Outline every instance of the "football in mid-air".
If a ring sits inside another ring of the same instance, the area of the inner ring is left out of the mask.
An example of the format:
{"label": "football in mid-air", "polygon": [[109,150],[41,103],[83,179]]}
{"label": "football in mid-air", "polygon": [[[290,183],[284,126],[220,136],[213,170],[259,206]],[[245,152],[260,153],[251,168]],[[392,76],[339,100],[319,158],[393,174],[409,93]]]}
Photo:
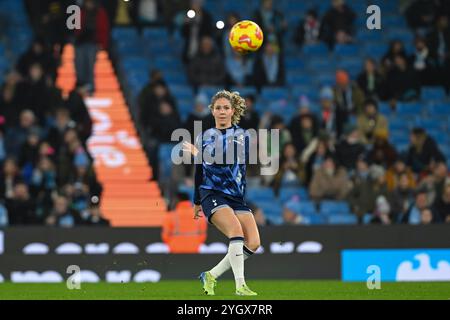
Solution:
{"label": "football in mid-air", "polygon": [[248,20],[244,20],[235,24],[230,31],[229,38],[229,42],[232,48],[238,53],[245,54],[256,51],[260,48],[263,42],[263,33],[261,29],[255,22]]}

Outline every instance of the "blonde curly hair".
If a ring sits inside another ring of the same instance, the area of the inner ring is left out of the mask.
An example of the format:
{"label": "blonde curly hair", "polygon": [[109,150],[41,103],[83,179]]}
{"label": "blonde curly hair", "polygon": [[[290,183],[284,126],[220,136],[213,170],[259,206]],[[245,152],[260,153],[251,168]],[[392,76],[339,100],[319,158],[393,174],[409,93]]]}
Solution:
{"label": "blonde curly hair", "polygon": [[234,113],[232,117],[232,124],[234,125],[238,124],[241,118],[245,114],[247,106],[244,98],[240,96],[239,92],[232,92],[225,90],[221,90],[214,95],[211,100],[211,105],[210,103],[209,108],[212,112],[215,104],[218,99],[224,98],[230,101],[231,105],[234,110]]}

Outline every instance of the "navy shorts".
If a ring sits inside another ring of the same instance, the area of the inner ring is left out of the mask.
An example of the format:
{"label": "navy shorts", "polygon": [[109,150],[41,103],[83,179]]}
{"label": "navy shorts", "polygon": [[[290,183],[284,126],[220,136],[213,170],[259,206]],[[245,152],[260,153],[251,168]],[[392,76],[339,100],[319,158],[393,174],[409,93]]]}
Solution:
{"label": "navy shorts", "polygon": [[236,214],[243,213],[252,213],[251,209],[249,208],[244,199],[225,194],[221,192],[205,190],[200,190],[201,202],[202,211],[207,218],[209,223],[211,224],[211,218],[216,211],[222,208],[227,207],[231,208]]}

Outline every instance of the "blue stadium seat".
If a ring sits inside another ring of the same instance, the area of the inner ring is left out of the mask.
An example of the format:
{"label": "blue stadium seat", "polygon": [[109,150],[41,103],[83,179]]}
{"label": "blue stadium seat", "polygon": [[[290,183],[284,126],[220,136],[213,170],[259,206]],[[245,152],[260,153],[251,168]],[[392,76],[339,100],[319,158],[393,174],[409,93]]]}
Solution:
{"label": "blue stadium seat", "polygon": [[[406,27],[407,27],[406,23],[406,19],[402,16],[397,14],[384,14],[382,18],[382,23],[383,27],[387,28]],[[384,7],[384,6],[385,5],[381,6]]]}
{"label": "blue stadium seat", "polygon": [[152,61],[155,68],[157,68],[163,71],[168,70],[168,71],[181,70],[183,69],[183,66],[180,60],[170,56],[165,55],[167,56],[161,56],[157,57]]}
{"label": "blue stadium seat", "polygon": [[266,215],[266,221],[274,225],[282,225],[284,222],[282,216],[270,215]]}
{"label": "blue stadium seat", "polygon": [[412,127],[411,126],[407,120],[407,119],[404,118],[399,116],[393,116],[389,118],[388,121],[389,130],[402,130],[406,131],[410,129]]}
{"label": "blue stadium seat", "polygon": [[170,45],[160,45],[156,46],[147,46],[143,49],[145,49],[145,53],[151,58],[155,58],[159,56],[166,55],[167,53],[167,47]]}
{"label": "blue stadium seat", "polygon": [[171,158],[172,150],[175,145],[176,144],[170,143],[164,143],[159,145],[158,151],[159,167],[161,178],[166,178],[170,177],[172,165],[172,162],[166,160]]}
{"label": "blue stadium seat", "polygon": [[362,1],[358,0],[359,1],[346,1],[346,4],[356,12],[356,13],[361,12],[365,12],[367,8],[367,5],[366,1]]}
{"label": "blue stadium seat", "polygon": [[320,87],[325,86],[333,86],[335,83],[335,73],[333,72],[325,72],[327,73],[322,73],[315,75],[315,77],[313,79],[314,83],[318,86]]}
{"label": "blue stadium seat", "polygon": [[380,3],[379,4],[380,7],[382,12],[384,13],[385,12],[389,14],[400,14],[399,10],[400,6],[397,0],[390,0],[388,1],[384,1]]}
{"label": "blue stadium seat", "polygon": [[311,83],[311,76],[308,74],[296,72],[289,72],[288,70],[286,77],[287,83],[290,85],[310,85]]}
{"label": "blue stadium seat", "polygon": [[222,87],[210,86],[201,86],[198,91],[200,93],[201,93],[205,94],[208,98],[209,99],[213,97],[217,92],[223,90],[223,88]]}
{"label": "blue stadium seat", "polygon": [[322,201],[320,204],[320,213],[327,216],[338,214],[349,214],[351,211],[349,206],[347,202],[339,201]]}
{"label": "blue stadium seat", "polygon": [[359,74],[362,70],[363,69],[362,60],[358,58],[359,59],[343,60],[339,62],[338,61],[337,67],[338,69],[342,69],[346,71],[350,76],[351,79],[356,79]]}
{"label": "blue stadium seat", "polygon": [[119,43],[121,44],[116,43],[116,45],[114,49],[120,59],[124,57],[137,57],[142,56],[143,51],[142,50],[138,44],[135,45],[131,43],[123,43],[125,44]]}
{"label": "blue stadium seat", "polygon": [[371,220],[372,220],[373,216],[371,213],[367,213],[363,215],[363,224],[368,225],[366,224],[370,224]]}
{"label": "blue stadium seat", "polygon": [[359,51],[359,47],[357,45],[351,44],[337,44],[334,48],[334,54],[338,56],[354,56],[358,55]]}
{"label": "blue stadium seat", "polygon": [[281,115],[279,116],[283,117],[286,122],[288,122],[297,111],[297,107],[285,99],[281,99],[283,100],[266,100],[268,104],[268,106],[267,110],[268,110],[274,114]]}
{"label": "blue stadium seat", "polygon": [[298,214],[304,215],[308,215],[317,214],[317,211],[314,202],[310,201],[290,201],[284,204],[284,206],[290,210]]}
{"label": "blue stadium seat", "polygon": [[409,103],[399,103],[398,102],[396,111],[399,116],[416,116],[422,114],[422,104],[420,103],[411,102]]}
{"label": "blue stadium seat", "polygon": [[298,57],[289,57],[284,60],[284,64],[286,69],[288,70],[293,69],[299,70],[304,68],[305,66],[303,60]]}
{"label": "blue stadium seat", "polygon": [[11,64],[8,60],[7,58],[0,56],[0,73],[8,71],[11,66]]}
{"label": "blue stadium seat", "polygon": [[431,136],[440,147],[443,146],[447,146],[449,142],[449,140],[448,135],[446,131],[438,130],[431,130],[427,131],[428,135]]}
{"label": "blue stadium seat", "polygon": [[244,97],[246,96],[253,95],[256,97],[258,94],[257,90],[255,87],[249,86],[245,86],[247,87],[231,87],[231,90],[239,92],[240,95]]}
{"label": "blue stadium seat", "polygon": [[373,43],[366,43],[363,48],[363,51],[366,57],[371,57],[378,60],[382,58],[386,53],[388,49],[388,44],[385,42],[379,42]]}
{"label": "blue stadium seat", "polygon": [[319,116],[322,110],[321,106],[320,105],[313,102],[313,103],[310,104],[309,108],[310,112],[316,115],[317,116]]}
{"label": "blue stadium seat", "polygon": [[3,228],[8,226],[9,222],[8,216],[8,212],[6,208],[3,204],[0,203],[0,228]]}
{"label": "blue stadium seat", "polygon": [[116,27],[112,29],[111,34],[111,35],[114,40],[123,39],[127,39],[138,38],[138,33],[136,28],[130,27]]}
{"label": "blue stadium seat", "polygon": [[244,1],[226,1],[222,3],[224,12],[239,12],[241,15],[246,16],[250,13],[249,11],[250,7],[248,7],[248,4]]}
{"label": "blue stadium seat", "polygon": [[323,43],[317,43],[319,44],[314,44],[304,45],[302,48],[302,53],[306,55],[317,56],[327,56],[329,52],[328,49],[328,47]]}
{"label": "blue stadium seat", "polygon": [[450,145],[446,145],[448,146],[443,146],[442,148],[442,152],[443,152],[446,158],[450,160]]}
{"label": "blue stadium seat", "polygon": [[442,103],[434,105],[433,105],[429,108],[428,113],[432,116],[446,116],[450,115],[450,103]]}
{"label": "blue stadium seat", "polygon": [[317,9],[319,16],[320,16],[324,15],[327,11],[331,9],[331,5],[330,2],[326,1],[313,1],[315,2],[310,2],[311,5],[309,6],[313,6],[314,5]]}
{"label": "blue stadium seat", "polygon": [[312,59],[308,59],[306,66],[309,71],[314,72],[320,73],[335,69],[335,62],[328,59],[318,58],[310,58]]}
{"label": "blue stadium seat", "polygon": [[268,110],[268,107],[267,102],[261,99],[259,99],[255,102],[254,107],[254,109],[261,114],[262,114]]}
{"label": "blue stadium seat", "polygon": [[297,188],[281,188],[279,192],[279,196],[278,197],[281,203],[283,203],[287,202],[294,197],[301,201],[305,200],[309,200],[308,191],[304,188],[301,187]]}
{"label": "blue stadium seat", "polygon": [[426,130],[432,129],[445,130],[447,126],[446,120],[438,117],[425,118],[423,117],[418,117],[415,121],[415,125],[419,127],[421,127]]}
{"label": "blue stadium seat", "polygon": [[168,40],[170,36],[167,29],[165,28],[148,28],[148,27],[143,29],[142,34],[143,39],[147,39],[154,40],[150,42],[152,42],[163,41]]}
{"label": "blue stadium seat", "polygon": [[405,27],[406,28],[400,28],[390,29],[390,31],[386,33],[384,33],[385,39],[386,40],[390,41],[391,40],[398,40],[402,41],[405,45],[409,43],[413,43],[414,39],[414,35],[412,31]]}
{"label": "blue stadium seat", "polygon": [[[378,109],[380,113],[386,116],[388,116],[392,114],[392,109],[389,104],[390,103],[384,102],[379,102],[378,105]],[[387,119],[390,121],[390,118]]]}
{"label": "blue stadium seat", "polygon": [[305,2],[303,1],[278,1],[280,4],[280,9],[281,9],[285,12],[292,12],[292,11],[296,12],[300,12],[305,11],[309,8]]}
{"label": "blue stadium seat", "polygon": [[144,70],[148,72],[150,68],[150,61],[147,59],[139,57],[130,57],[126,58],[126,57],[122,59],[121,60],[121,65],[123,69],[123,70],[127,72],[131,70],[136,70],[140,71]]}
{"label": "blue stadium seat", "polygon": [[284,51],[284,55],[286,59],[298,59],[300,52],[300,48],[296,43],[292,42],[292,36],[290,39],[288,35],[286,35],[283,37],[286,44],[283,51]]}
{"label": "blue stadium seat", "polygon": [[181,71],[175,72],[173,72],[173,71],[167,72],[168,71],[164,72],[164,77],[165,81],[169,84],[176,85],[174,84],[181,85],[188,85],[188,83],[187,78],[185,73]]}
{"label": "blue stadium seat", "polygon": [[311,100],[318,100],[319,96],[319,91],[314,85],[308,84],[306,85],[295,85],[291,86],[291,92],[290,94],[296,103],[298,103],[298,99],[301,95],[305,95],[306,96]]}
{"label": "blue stadium seat", "polygon": [[177,102],[177,106],[180,116],[184,119],[182,120],[186,120],[188,116],[192,111],[193,109],[194,103],[192,99],[179,99]]}
{"label": "blue stadium seat", "polygon": [[[131,37],[132,38],[121,38],[114,40],[114,45],[116,48],[121,47],[127,47],[131,46],[140,48],[142,47],[142,43],[140,39]],[[142,49],[141,50],[142,52]]]}
{"label": "blue stadium seat", "polygon": [[255,205],[259,207],[263,212],[266,217],[266,219],[268,219],[276,224],[279,224],[280,220],[282,221],[283,220],[282,215],[282,208],[281,204],[277,202],[260,201],[255,203]]}
{"label": "blue stadium seat", "polygon": [[356,216],[352,214],[351,215],[347,214],[343,214],[345,215],[332,215],[328,217],[328,223],[332,225],[337,225],[335,224],[342,225],[353,225],[357,224],[358,221]]}
{"label": "blue stadium seat", "polygon": [[142,70],[134,71],[130,71],[126,73],[125,77],[128,83],[129,82],[139,82],[143,84],[144,86],[149,80],[149,73]]}
{"label": "blue stadium seat", "polygon": [[316,213],[317,214],[313,214],[303,215],[303,223],[307,225],[318,225],[327,224],[327,220],[326,217]]}
{"label": "blue stadium seat", "polygon": [[361,43],[365,43],[367,44],[371,42],[381,42],[383,38],[382,31],[383,30],[369,30],[366,28],[359,28],[357,33],[356,35],[356,39]]}
{"label": "blue stadium seat", "polygon": [[440,87],[423,87],[421,91],[421,99],[428,102],[429,101],[441,101],[445,99],[446,98],[446,94],[444,88]]}
{"label": "blue stadium seat", "polygon": [[24,53],[25,53],[28,48],[31,41],[31,39],[27,41],[15,41],[11,43],[10,44],[9,48],[14,55],[15,56],[19,56]]}
{"label": "blue stadium seat", "polygon": [[263,87],[261,91],[261,98],[262,98],[266,100],[272,100],[288,99],[289,97],[289,92],[287,88],[283,87]]}
{"label": "blue stadium seat", "polygon": [[362,61],[359,59],[343,59],[339,61],[336,66],[341,69],[348,69],[355,68],[361,71],[362,71],[363,67],[363,61]]}
{"label": "blue stadium seat", "polygon": [[409,135],[405,133],[406,134],[399,135],[391,134],[389,139],[392,145],[394,145],[398,152],[399,151],[403,151],[407,149],[409,145]]}
{"label": "blue stadium seat", "polygon": [[188,99],[193,100],[194,98],[194,94],[192,89],[190,86],[182,85],[170,85],[169,88],[173,96],[178,100],[184,99]]}
{"label": "blue stadium seat", "polygon": [[262,201],[276,201],[274,193],[272,188],[264,187],[260,187],[262,188],[252,188],[247,190],[247,198],[251,201],[255,202]]}

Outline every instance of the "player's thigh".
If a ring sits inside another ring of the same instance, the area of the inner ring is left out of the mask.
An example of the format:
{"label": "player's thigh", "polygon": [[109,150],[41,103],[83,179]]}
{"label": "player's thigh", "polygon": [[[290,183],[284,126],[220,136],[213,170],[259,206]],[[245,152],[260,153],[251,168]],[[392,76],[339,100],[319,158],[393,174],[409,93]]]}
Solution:
{"label": "player's thigh", "polygon": [[255,220],[253,215],[250,211],[249,213],[240,213],[236,214],[236,218],[237,217],[242,227],[244,235],[246,245],[250,250],[254,251],[258,249],[260,245],[260,237],[258,228]]}
{"label": "player's thigh", "polygon": [[240,223],[233,210],[229,207],[224,207],[217,210],[211,217],[211,221],[223,234],[229,238],[233,237],[244,236],[243,231]]}

